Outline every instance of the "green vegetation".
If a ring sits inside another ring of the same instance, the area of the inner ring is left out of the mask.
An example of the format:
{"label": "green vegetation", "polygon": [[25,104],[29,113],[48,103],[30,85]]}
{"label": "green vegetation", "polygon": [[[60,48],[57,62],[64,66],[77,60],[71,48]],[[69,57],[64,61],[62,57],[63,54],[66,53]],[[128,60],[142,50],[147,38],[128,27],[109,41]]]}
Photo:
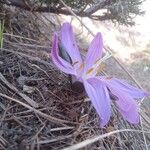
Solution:
{"label": "green vegetation", "polygon": [[3,34],[4,32],[4,21],[2,21],[4,20],[0,21],[0,48],[4,47],[3,46],[4,38]]}

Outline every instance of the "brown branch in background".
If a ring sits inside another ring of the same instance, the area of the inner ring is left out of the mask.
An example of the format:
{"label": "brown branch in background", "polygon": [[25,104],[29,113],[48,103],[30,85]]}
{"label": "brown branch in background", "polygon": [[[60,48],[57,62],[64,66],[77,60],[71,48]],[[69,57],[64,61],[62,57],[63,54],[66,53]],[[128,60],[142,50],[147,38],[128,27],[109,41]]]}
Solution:
{"label": "brown branch in background", "polygon": [[101,1],[95,5],[94,5],[86,10],[86,14],[90,15],[101,9],[102,9],[106,6],[110,4],[110,0],[105,0],[107,1]]}
{"label": "brown branch in background", "polygon": [[[59,14],[68,15],[72,15],[72,13],[70,13],[70,11],[67,11],[69,10],[63,7],[62,8],[58,7],[54,7],[47,5],[49,6],[36,6],[36,8],[34,4],[30,4],[25,0],[7,0],[9,1],[4,0],[1,2],[0,3],[10,6],[12,6],[17,7],[28,11],[37,12],[43,12]],[[99,4],[94,5],[88,9],[86,11],[85,9],[80,11],[74,11],[75,14],[81,17],[90,17],[91,19],[100,20],[105,20],[109,18],[105,15],[99,16],[90,16],[94,13],[100,9],[101,9],[108,5],[109,4],[109,0],[106,1],[102,2],[97,3]]]}
{"label": "brown branch in background", "polygon": [[34,5],[32,6],[30,6],[25,3],[21,0],[9,0],[9,2],[7,1],[2,1],[1,3],[5,4],[9,6],[13,6],[18,7],[25,10],[35,12],[47,12],[61,14],[69,15],[70,13],[69,14],[68,10],[62,9],[58,9],[50,6],[46,6],[34,7]]}
{"label": "brown branch in background", "polygon": [[[135,16],[144,14],[144,11],[141,10],[140,5],[142,4],[143,0],[131,0],[133,1],[127,0],[118,0],[120,1],[112,0],[101,0],[97,1],[83,0],[74,0],[70,1],[64,0],[67,5],[77,16],[82,17],[88,17],[95,20],[101,21],[106,20],[110,20],[116,23],[122,24],[127,26],[131,26],[135,24],[134,17]],[[4,5],[16,7],[32,12],[41,12],[59,14],[68,15],[72,15],[68,9],[61,4],[61,1],[51,0],[38,0],[40,1],[34,0],[36,1],[30,0],[0,0],[0,4],[4,4]],[[101,13],[97,12],[100,10],[105,10],[105,12],[99,12]]]}
{"label": "brown branch in background", "polygon": [[102,21],[107,20],[111,20],[115,19],[115,17],[111,15],[106,14],[102,15],[104,16],[92,15],[88,18],[90,18],[94,20],[98,20]]}

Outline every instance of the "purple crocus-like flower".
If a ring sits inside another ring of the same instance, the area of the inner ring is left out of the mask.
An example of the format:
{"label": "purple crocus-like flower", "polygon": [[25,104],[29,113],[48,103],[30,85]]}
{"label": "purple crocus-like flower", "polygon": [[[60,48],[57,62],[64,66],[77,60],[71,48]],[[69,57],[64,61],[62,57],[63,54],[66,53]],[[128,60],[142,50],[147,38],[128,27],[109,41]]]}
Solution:
{"label": "purple crocus-like flower", "polygon": [[[116,97],[115,103],[119,111],[122,115],[124,119],[131,123],[135,124],[139,122],[139,118],[137,102],[133,99],[142,98],[146,96],[150,96],[150,94],[130,85],[124,81],[112,77],[96,76],[99,71],[99,67],[101,63],[106,57],[102,57],[103,42],[101,33],[98,33],[92,41],[89,47],[87,55],[85,60],[82,59],[78,48],[77,46],[71,25],[68,23],[64,23],[61,28],[61,35],[59,36],[55,32],[53,39],[52,49],[51,53],[54,64],[61,70],[67,74],[69,74],[76,78],[76,80],[82,82],[87,93],[93,105],[101,119],[100,123],[102,127],[106,125],[110,118],[111,112],[111,108],[110,93]],[[71,60],[71,62],[67,61],[60,56],[59,49],[60,45],[65,49]]]}

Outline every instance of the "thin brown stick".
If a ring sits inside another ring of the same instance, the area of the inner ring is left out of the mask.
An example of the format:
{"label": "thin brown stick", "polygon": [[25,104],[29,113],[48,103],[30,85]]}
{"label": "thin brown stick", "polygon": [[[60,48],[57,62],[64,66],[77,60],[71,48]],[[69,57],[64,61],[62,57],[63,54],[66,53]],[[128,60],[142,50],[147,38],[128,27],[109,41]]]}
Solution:
{"label": "thin brown stick", "polygon": [[0,93],[0,96],[7,99],[15,102],[19,104],[32,111],[44,118],[54,123],[64,125],[62,126],[67,126],[65,125],[63,124],[66,123],[77,124],[77,123],[69,121],[56,118],[46,114],[28,105],[24,103],[19,100],[12,98],[4,94]]}
{"label": "thin brown stick", "polygon": [[9,143],[5,140],[7,139],[4,139],[1,135],[0,137],[0,149],[6,150],[5,146]]}
{"label": "thin brown stick", "polygon": [[4,36],[8,36],[17,38],[22,39],[24,39],[29,41],[38,42],[36,40],[29,38],[17,35],[16,35],[9,33],[4,33]]}
{"label": "thin brown stick", "polygon": [[[39,141],[38,144],[45,144],[59,141],[67,139],[72,137],[73,135],[72,134],[70,135],[62,136],[48,140]],[[70,148],[69,150],[71,150]]]}
{"label": "thin brown stick", "polygon": [[37,108],[38,106],[38,104],[36,102],[26,95],[18,90],[17,88],[7,81],[7,80],[0,72],[0,81],[2,81],[6,86],[17,94],[21,97],[33,107]]}
{"label": "thin brown stick", "polygon": [[12,42],[5,40],[5,42],[13,45],[24,46],[33,48],[37,49],[36,48],[44,49],[48,49],[50,48],[45,46],[34,44],[23,43],[19,42],[19,43]]}
{"label": "thin brown stick", "polygon": [[8,49],[0,48],[0,50],[10,52],[17,55],[21,55],[22,57],[27,58],[30,60],[38,62],[45,65],[54,67],[54,65],[50,62],[49,62],[42,60],[38,57],[37,56],[35,57],[29,55],[24,53],[15,51]]}

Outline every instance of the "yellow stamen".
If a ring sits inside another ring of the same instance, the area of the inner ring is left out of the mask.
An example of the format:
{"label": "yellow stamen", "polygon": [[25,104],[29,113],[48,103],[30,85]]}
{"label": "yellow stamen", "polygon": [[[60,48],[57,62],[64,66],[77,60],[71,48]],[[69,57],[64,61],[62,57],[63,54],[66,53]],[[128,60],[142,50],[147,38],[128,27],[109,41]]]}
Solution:
{"label": "yellow stamen", "polygon": [[83,69],[84,65],[84,63],[82,63],[79,68],[81,71]]}
{"label": "yellow stamen", "polygon": [[90,68],[86,73],[86,75],[91,73],[94,69],[95,68]]}

